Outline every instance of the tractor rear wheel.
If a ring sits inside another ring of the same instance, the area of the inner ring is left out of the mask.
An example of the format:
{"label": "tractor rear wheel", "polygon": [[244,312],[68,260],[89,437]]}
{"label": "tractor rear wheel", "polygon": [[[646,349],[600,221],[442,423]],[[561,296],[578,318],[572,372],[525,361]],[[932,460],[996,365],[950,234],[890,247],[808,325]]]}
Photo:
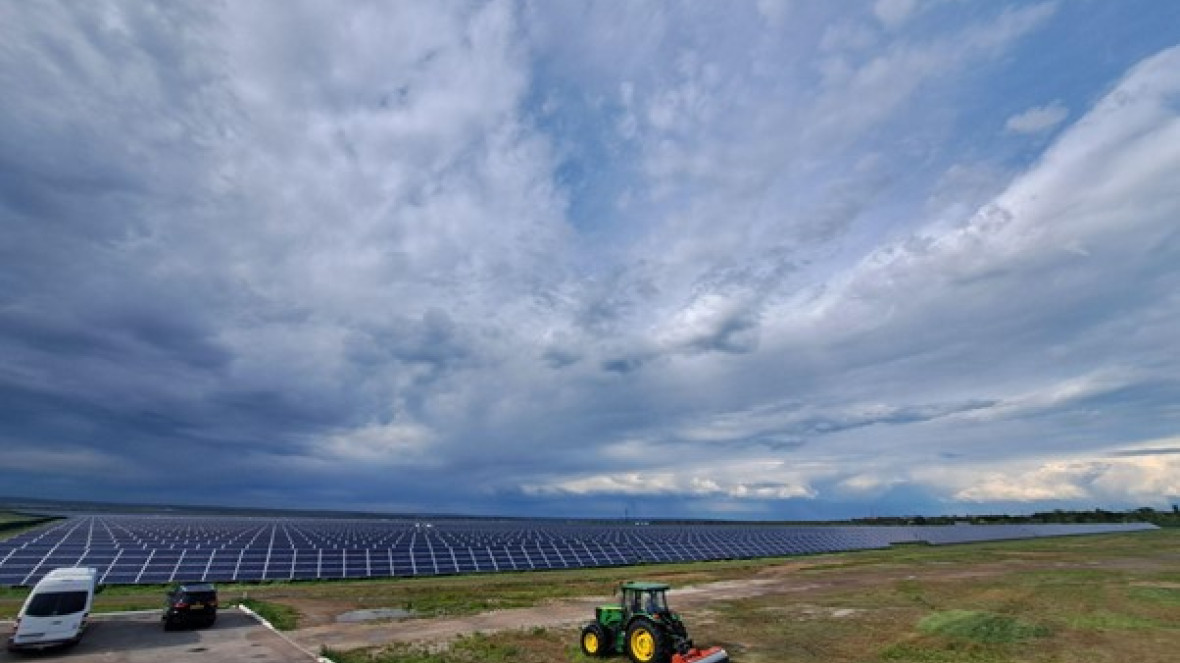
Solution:
{"label": "tractor rear wheel", "polygon": [[586,656],[595,657],[607,656],[613,648],[610,643],[605,629],[596,622],[587,625],[582,629],[581,642],[581,647],[582,651]]}
{"label": "tractor rear wheel", "polygon": [[633,663],[666,663],[669,657],[668,642],[663,630],[648,619],[637,619],[628,627],[625,640],[627,653]]}

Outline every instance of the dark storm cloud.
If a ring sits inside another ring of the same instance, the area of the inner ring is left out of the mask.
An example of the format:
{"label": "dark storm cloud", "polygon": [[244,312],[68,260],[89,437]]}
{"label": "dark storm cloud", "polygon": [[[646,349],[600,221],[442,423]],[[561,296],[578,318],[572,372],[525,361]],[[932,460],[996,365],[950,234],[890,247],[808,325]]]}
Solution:
{"label": "dark storm cloud", "polygon": [[625,374],[640,370],[647,359],[640,357],[624,357],[604,360],[601,364],[603,370],[612,373]]}
{"label": "dark storm cloud", "polygon": [[548,348],[542,354],[542,358],[549,366],[555,369],[559,369],[574,364],[581,360],[582,356],[578,353],[574,351],[561,348]]}
{"label": "dark storm cloud", "polygon": [[790,403],[749,411],[740,411],[714,416],[673,435],[682,440],[707,440],[721,444],[763,446],[778,450],[794,449],[802,446],[810,439],[880,425],[904,425],[934,421],[955,415],[968,414],[996,406],[997,401],[974,401],[956,403],[939,403],[905,406],[860,405],[836,407],[827,410],[803,403]]}
{"label": "dark storm cloud", "polygon": [[464,332],[446,312],[439,309],[429,309],[419,320],[409,319],[371,329],[358,328],[353,331],[348,350],[349,359],[361,370],[366,366],[379,366],[391,360],[399,362],[429,366],[434,374],[452,369],[472,356],[472,340],[462,338]]}

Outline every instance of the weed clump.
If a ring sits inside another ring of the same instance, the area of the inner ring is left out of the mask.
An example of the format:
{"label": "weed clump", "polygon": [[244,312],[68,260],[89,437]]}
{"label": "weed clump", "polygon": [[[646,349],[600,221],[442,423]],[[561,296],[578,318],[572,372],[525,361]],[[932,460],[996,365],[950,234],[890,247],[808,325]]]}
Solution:
{"label": "weed clump", "polygon": [[922,619],[917,628],[924,633],[954,639],[991,644],[1016,642],[1049,635],[1049,628],[1030,623],[1008,616],[982,611],[960,610],[948,610],[934,613]]}

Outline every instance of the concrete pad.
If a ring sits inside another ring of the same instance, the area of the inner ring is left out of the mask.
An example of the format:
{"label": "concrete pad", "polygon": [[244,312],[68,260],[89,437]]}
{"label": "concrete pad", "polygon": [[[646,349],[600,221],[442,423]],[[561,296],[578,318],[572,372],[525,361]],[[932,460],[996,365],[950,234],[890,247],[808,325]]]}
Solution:
{"label": "concrete pad", "polygon": [[[219,611],[217,623],[213,627],[164,632],[158,612],[93,616],[90,628],[79,644],[71,648],[47,650],[42,652],[10,653],[0,649],[0,662],[19,661],[67,661],[85,663],[215,663],[226,661],[239,661],[257,663],[307,663],[315,659],[235,608]],[[13,628],[9,623],[0,627],[0,633],[6,640]]]}

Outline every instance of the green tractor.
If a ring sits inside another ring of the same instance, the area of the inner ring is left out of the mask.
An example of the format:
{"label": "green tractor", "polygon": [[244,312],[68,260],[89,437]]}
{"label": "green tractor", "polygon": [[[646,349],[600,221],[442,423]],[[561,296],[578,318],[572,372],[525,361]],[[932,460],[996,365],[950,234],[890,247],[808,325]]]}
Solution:
{"label": "green tractor", "polygon": [[596,608],[596,619],[581,630],[581,649],[586,656],[605,656],[618,652],[625,652],[633,663],[729,663],[728,654],[718,646],[703,650],[695,648],[679,615],[668,608],[665,596],[670,585],[660,583],[627,581],[619,586],[620,601],[618,605],[601,605]]}

